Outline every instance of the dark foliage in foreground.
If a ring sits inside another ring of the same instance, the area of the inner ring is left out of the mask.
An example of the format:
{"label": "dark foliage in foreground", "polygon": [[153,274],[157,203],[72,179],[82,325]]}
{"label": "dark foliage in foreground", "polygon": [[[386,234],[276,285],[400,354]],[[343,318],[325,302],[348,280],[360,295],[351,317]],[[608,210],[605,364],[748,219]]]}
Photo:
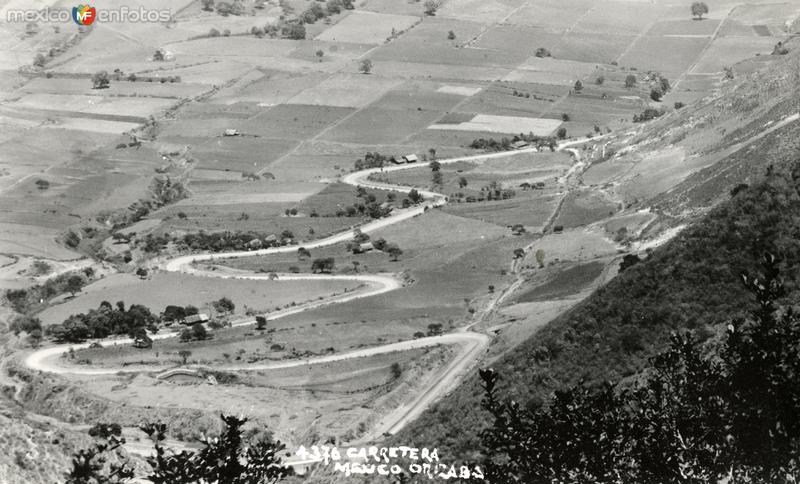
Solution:
{"label": "dark foliage in foreground", "polygon": [[514,401],[499,403],[497,393],[498,374],[490,369],[480,371],[486,395],[481,405],[493,415],[494,423],[481,434],[488,456],[485,467],[490,482],[716,482],[726,478],[736,482],[797,482],[800,474],[797,459],[800,444],[800,320],[790,307],[777,307],[777,302],[786,294],[774,256],[765,257],[762,280],[741,275],[747,290],[755,296],[757,305],[749,318],[731,321],[722,344],[701,346],[690,333],[674,334],[668,350],[652,359],[643,381],[624,389],[610,383],[595,391],[581,385],[556,392],[549,405],[534,411],[525,410]]}
{"label": "dark foliage in foreground", "polygon": [[[278,482],[292,473],[290,468],[284,467],[278,454],[286,447],[279,442],[265,437],[247,444],[242,440],[243,426],[248,420],[231,416],[220,415],[226,427],[219,437],[202,439],[203,448],[195,452],[187,451],[176,453],[164,448],[162,443],[165,439],[166,425],[158,423],[145,425],[141,428],[154,442],[155,455],[146,459],[151,469],[146,479],[155,484],[217,483],[222,484],[269,484]],[[117,449],[125,442],[118,425],[112,424],[93,428],[91,434],[99,439],[93,448],[79,451],[73,458],[73,468],[67,476],[66,484],[115,483],[131,482],[134,474],[129,462],[109,462],[108,453]]]}

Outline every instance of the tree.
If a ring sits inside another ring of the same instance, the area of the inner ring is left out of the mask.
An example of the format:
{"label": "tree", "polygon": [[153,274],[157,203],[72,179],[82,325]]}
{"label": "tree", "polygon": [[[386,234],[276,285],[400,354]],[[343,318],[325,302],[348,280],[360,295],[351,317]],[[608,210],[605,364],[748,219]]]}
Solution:
{"label": "tree", "polygon": [[46,180],[41,179],[37,179],[35,183],[38,189],[41,190],[45,190],[49,188],[50,187],[50,183]]}
{"label": "tree", "polygon": [[392,373],[392,378],[395,380],[399,378],[402,374],[402,369],[401,365],[397,362],[394,362],[390,367],[391,375]]}
{"label": "tree", "polygon": [[454,31],[450,30],[448,33],[448,37],[447,35],[448,40],[455,40],[456,38],[456,33],[455,35]]}
{"label": "tree", "polygon": [[495,292],[495,286],[493,285],[489,285],[488,287],[488,291],[491,295],[492,294]]}
{"label": "tree", "polygon": [[560,139],[565,139],[567,136],[567,132],[566,128],[562,127],[559,127],[557,131],[557,138]]}
{"label": "tree", "polygon": [[340,0],[329,0],[326,4],[326,10],[329,15],[334,15],[340,13],[342,8],[342,4]]}
{"label": "tree", "polygon": [[178,321],[182,320],[187,316],[186,311],[183,307],[174,305],[168,305],[165,309],[162,314],[162,319],[166,321]]}
{"label": "tree", "polygon": [[583,88],[583,83],[579,80],[577,80],[574,85],[574,91],[577,92],[581,92]]}
{"label": "tree", "polygon": [[17,336],[20,332],[24,332],[31,334],[35,331],[41,331],[42,329],[41,321],[37,318],[25,315],[19,315],[13,319],[9,327],[9,328]]}
{"label": "tree", "polygon": [[256,329],[259,330],[263,330],[265,329],[267,325],[267,321],[265,317],[263,316],[256,316]]}
{"label": "tree", "polygon": [[37,53],[33,61],[33,65],[40,68],[45,66],[47,59],[42,53]]}
{"label": "tree", "polygon": [[605,79],[603,75],[599,75],[595,80],[595,82],[597,85],[601,85],[604,83]]}
{"label": "tree", "polygon": [[362,232],[360,228],[355,228],[353,232],[353,240],[354,242],[359,244],[364,243],[370,240],[370,236],[369,235]]}
{"label": "tree", "polygon": [[144,279],[147,277],[148,273],[148,271],[144,268],[140,267],[138,267],[135,274],[142,279]]}
{"label": "tree", "polygon": [[306,28],[302,22],[291,22],[283,25],[282,31],[283,36],[293,40],[302,40],[306,38]]}
{"label": "tree", "polygon": [[537,263],[538,263],[540,268],[544,268],[545,253],[543,249],[539,249],[535,251],[535,256]]}
{"label": "tree", "polygon": [[178,353],[182,360],[182,364],[186,366],[187,360],[192,354],[192,352],[188,350],[179,350]]}
{"label": "tree", "polygon": [[521,259],[525,256],[525,252],[524,249],[520,248],[516,248],[513,252],[514,256],[514,259]]}
{"label": "tree", "polygon": [[705,2],[693,2],[690,7],[691,13],[698,20],[702,20],[703,15],[708,13],[709,9]]}
{"label": "tree", "polygon": [[320,49],[321,50],[317,50],[315,54],[321,63],[324,55],[324,51]]}
{"label": "tree", "polygon": [[81,449],[72,456],[72,467],[66,475],[66,484],[91,484],[95,483],[114,484],[128,482],[134,477],[134,469],[126,462],[121,463],[109,462],[108,455],[117,451],[126,441],[121,434],[121,426],[117,424],[97,424],[89,430],[88,434],[96,439],[93,446],[87,449]]}
{"label": "tree", "polygon": [[656,102],[660,102],[664,94],[660,87],[656,87],[651,89],[650,96],[651,100],[655,101]]}
{"label": "tree", "polygon": [[635,75],[633,74],[628,74],[625,79],[625,87],[628,88],[632,88],[636,86],[637,84],[637,79]]}
{"label": "tree", "polygon": [[188,328],[183,328],[180,333],[179,336],[179,340],[182,342],[188,342],[192,340],[192,331]]}
{"label": "tree", "polygon": [[543,47],[539,47],[535,52],[535,56],[540,58],[551,57],[551,53],[548,49]]}
{"label": "tree", "polygon": [[100,71],[95,73],[92,77],[92,83],[94,89],[101,89],[108,88],[110,83],[107,71]]}
{"label": "tree", "polygon": [[441,172],[437,170],[433,172],[432,177],[432,181],[433,185],[437,186],[441,186],[443,183],[443,177]]}
{"label": "tree", "polygon": [[213,11],[214,4],[214,0],[201,0],[201,2],[203,6],[203,10],[208,11]]}
{"label": "tree", "polygon": [[370,59],[365,59],[360,62],[359,69],[359,71],[364,74],[370,74],[374,65]]}
{"label": "tree", "polygon": [[443,328],[442,324],[438,323],[432,323],[428,325],[428,331],[427,335],[430,336],[437,336],[442,334],[443,332]]}
{"label": "tree", "polygon": [[[201,440],[203,447],[195,451],[184,451],[177,453],[162,446],[166,439],[167,425],[160,423],[147,423],[139,428],[148,435],[154,444],[154,453],[145,460],[150,469],[145,477],[148,482],[159,484],[219,483],[224,484],[275,484],[293,473],[291,468],[282,464],[280,457],[286,447],[278,441],[273,441],[269,433],[260,432],[256,437],[247,439],[243,430],[247,420],[233,416],[220,415],[225,426],[221,434],[215,437],[205,437]],[[78,451],[73,458],[73,468],[67,479],[67,484],[112,484],[130,482],[134,476],[133,467],[127,462],[106,464],[108,455],[125,443],[118,425],[111,428],[109,437],[91,449]]]}
{"label": "tree", "polygon": [[464,177],[463,176],[459,178],[459,183],[458,181],[459,188],[466,188],[468,185],[468,180]]}
{"label": "tree", "polygon": [[321,258],[315,259],[312,263],[312,272],[315,273],[319,272],[322,273],[331,273],[335,266],[335,259],[331,257],[328,258]]}
{"label": "tree", "polygon": [[204,340],[208,338],[208,333],[205,327],[202,323],[197,323],[192,326],[192,337],[197,340],[200,341]]}
{"label": "tree", "polygon": [[511,228],[513,235],[522,235],[526,233],[526,230],[523,224],[514,224]]}
{"label": "tree", "polygon": [[235,309],[235,305],[231,299],[227,297],[223,297],[218,300],[213,302],[212,301],[212,305],[217,312],[224,313],[232,313]]}
{"label": "tree", "polygon": [[424,4],[424,13],[429,16],[435,16],[437,11],[439,7],[439,2],[438,2],[434,0],[426,0]]}
{"label": "tree", "polygon": [[311,253],[308,249],[304,247],[300,247],[297,251],[298,257],[299,260],[303,260],[305,258],[311,257]]}
{"label": "tree", "polygon": [[385,247],[384,251],[391,256],[391,260],[396,262],[403,253],[402,249],[401,249],[395,244],[389,244]]}
{"label": "tree", "polygon": [[424,200],[424,197],[415,189],[411,189],[408,194],[408,198],[413,204],[417,204]]}
{"label": "tree", "polygon": [[74,297],[76,293],[80,292],[85,284],[85,279],[81,275],[75,274],[67,278],[65,289]]}

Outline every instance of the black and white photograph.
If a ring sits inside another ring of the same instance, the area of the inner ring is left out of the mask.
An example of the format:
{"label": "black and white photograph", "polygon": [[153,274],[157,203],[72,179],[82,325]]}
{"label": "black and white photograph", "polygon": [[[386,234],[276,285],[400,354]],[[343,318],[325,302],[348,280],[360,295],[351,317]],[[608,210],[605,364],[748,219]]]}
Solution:
{"label": "black and white photograph", "polygon": [[773,484],[800,484],[800,0],[102,0],[0,0],[0,484]]}

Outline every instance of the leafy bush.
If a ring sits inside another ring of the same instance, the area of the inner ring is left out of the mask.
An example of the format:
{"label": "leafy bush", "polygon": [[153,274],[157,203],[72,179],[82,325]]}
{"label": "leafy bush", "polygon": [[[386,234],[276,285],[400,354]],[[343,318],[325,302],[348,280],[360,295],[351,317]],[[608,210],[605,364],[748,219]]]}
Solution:
{"label": "leafy bush", "polygon": [[[281,442],[272,440],[267,433],[261,433],[256,439],[245,441],[243,427],[248,419],[221,415],[225,428],[219,436],[201,438],[202,448],[195,451],[185,450],[178,454],[162,445],[166,438],[167,426],[161,423],[147,423],[140,428],[154,441],[154,455],[145,459],[149,468],[146,480],[158,484],[185,484],[203,482],[250,484],[269,484],[279,482],[292,473],[291,468],[283,466],[279,455],[286,448]],[[133,468],[129,462],[108,464],[108,457],[125,443],[119,424],[101,425],[102,432],[95,432],[93,436],[97,439],[93,447],[78,451],[73,457],[73,466],[66,479],[66,484],[111,483],[132,482],[134,475]]]}
{"label": "leafy bush", "polygon": [[580,385],[556,392],[548,406],[530,411],[511,401],[500,403],[496,393],[498,374],[492,370],[480,371],[486,395],[482,405],[494,418],[494,424],[481,434],[488,455],[485,461],[486,476],[493,482],[521,481],[526,482],[717,482],[728,479],[761,482],[794,481],[800,474],[795,458],[800,450],[800,423],[795,416],[800,412],[800,320],[790,308],[779,308],[777,302],[786,294],[775,257],[767,254],[763,266],[763,279],[741,276],[757,304],[748,319],[734,319],[729,323],[723,344],[699,345],[691,332],[673,334],[668,350],[653,358],[642,382],[628,387],[607,384],[596,390]]}

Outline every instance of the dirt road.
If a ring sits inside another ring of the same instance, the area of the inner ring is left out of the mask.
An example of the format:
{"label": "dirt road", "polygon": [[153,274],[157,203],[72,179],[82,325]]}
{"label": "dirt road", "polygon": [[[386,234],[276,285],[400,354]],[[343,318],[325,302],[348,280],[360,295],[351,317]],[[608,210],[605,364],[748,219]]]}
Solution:
{"label": "dirt road", "polygon": [[[220,369],[235,371],[267,370],[325,363],[440,345],[460,345],[461,349],[455,358],[446,366],[409,402],[384,416],[367,435],[377,437],[385,433],[394,434],[456,385],[460,379],[478,360],[491,341],[487,334],[470,331],[471,325],[456,332],[362,349],[349,352],[312,358],[265,363],[221,366]],[[349,275],[301,274],[278,274],[276,280],[354,280],[364,284],[358,290],[269,314],[268,319],[272,320],[327,305],[341,303],[385,293],[402,287],[402,281],[393,274]],[[232,279],[264,280],[273,279],[273,275],[227,270],[206,271],[192,265],[197,262],[212,262],[220,259],[241,258],[291,252],[298,250],[296,245],[248,251],[198,254],[154,260],[150,267],[167,271],[188,273],[199,276]],[[51,346],[32,353],[23,361],[30,369],[60,374],[105,375],[125,372],[160,371],[165,368],[149,366],[109,368],[91,368],[59,365],[58,357],[71,349],[87,348],[93,341],[80,344]],[[430,209],[447,204],[446,195],[429,191],[418,190],[426,199],[415,207],[397,210],[387,217],[369,222],[359,227],[362,232],[367,233],[399,223],[419,215]],[[367,188],[410,192],[413,187],[399,186],[369,180],[370,175],[428,166],[427,162],[361,170],[344,176],[341,182]],[[515,151],[492,153],[437,160],[440,164],[497,159],[536,150],[524,149]],[[304,244],[306,248],[311,249],[347,242],[353,238],[354,230],[346,230],[332,236]],[[130,338],[104,339],[102,345],[128,345],[133,342]],[[559,144],[559,150],[590,141],[596,141],[599,137],[592,140],[579,140]],[[176,337],[177,332],[152,334],[153,341]],[[255,324],[254,317],[233,322],[234,326]]]}

